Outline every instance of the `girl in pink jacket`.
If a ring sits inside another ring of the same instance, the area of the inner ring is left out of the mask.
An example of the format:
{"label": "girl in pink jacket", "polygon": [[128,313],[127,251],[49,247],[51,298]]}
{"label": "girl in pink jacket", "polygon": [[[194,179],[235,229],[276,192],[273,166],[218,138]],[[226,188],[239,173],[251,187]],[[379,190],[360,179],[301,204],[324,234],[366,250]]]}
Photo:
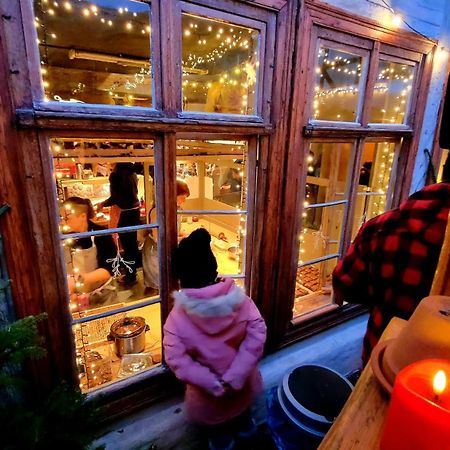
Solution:
{"label": "girl in pink jacket", "polygon": [[217,263],[210,246],[211,236],[205,229],[199,228],[181,241],[174,255],[174,272],[180,282],[181,290],[174,293],[175,304],[164,326],[164,347],[166,362],[180,380],[186,383],[185,412],[189,421],[205,426],[208,432],[210,449],[234,449],[236,435],[243,438],[249,437],[257,431],[249,411],[250,406],[262,389],[262,381],[257,365],[262,355],[266,336],[266,325],[254,303],[232,279],[217,279]]}

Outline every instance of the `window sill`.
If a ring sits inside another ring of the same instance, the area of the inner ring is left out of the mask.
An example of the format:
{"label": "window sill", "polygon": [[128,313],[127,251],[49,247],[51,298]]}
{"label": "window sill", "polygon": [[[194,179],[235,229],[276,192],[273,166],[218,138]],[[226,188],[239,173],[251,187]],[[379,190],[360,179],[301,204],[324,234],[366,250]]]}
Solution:
{"label": "window sill", "polygon": [[318,310],[302,316],[291,321],[290,327],[278,348],[282,348],[308,337],[330,328],[367,312],[367,307],[360,305],[356,305],[348,304],[342,307],[335,304],[330,304]]}
{"label": "window sill", "polygon": [[111,112],[111,108],[107,109],[98,108],[95,112],[91,110],[89,112],[72,110],[61,111],[34,109],[16,109],[16,124],[21,128],[69,130],[90,131],[115,131],[120,132],[133,131],[146,132],[150,134],[157,132],[178,132],[196,131],[196,128],[205,133],[229,133],[247,135],[261,134],[271,134],[272,126],[258,122],[242,122],[229,120],[234,118],[226,115],[226,120],[220,121],[212,120],[210,114],[204,121],[201,117],[172,118],[164,116],[162,112],[148,109],[153,114],[139,115],[130,114],[128,108],[125,112],[123,108]]}
{"label": "window sill", "polygon": [[411,137],[413,133],[412,129],[404,125],[388,125],[366,126],[364,127],[358,124],[350,126],[343,127],[338,124],[332,126],[328,125],[309,124],[303,128],[303,136],[307,138],[312,138],[316,137],[321,138],[325,137],[330,139],[337,138],[350,138],[373,137],[381,138],[400,137]]}

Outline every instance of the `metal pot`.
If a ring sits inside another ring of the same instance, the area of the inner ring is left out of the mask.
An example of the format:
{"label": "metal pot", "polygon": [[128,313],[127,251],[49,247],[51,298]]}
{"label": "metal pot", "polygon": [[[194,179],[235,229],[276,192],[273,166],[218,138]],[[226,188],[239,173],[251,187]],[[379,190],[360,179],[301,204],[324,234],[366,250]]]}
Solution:
{"label": "metal pot", "polygon": [[118,356],[121,357],[126,354],[142,353],[145,349],[145,332],[149,330],[149,326],[145,324],[145,319],[141,317],[126,317],[116,321],[111,325],[110,332],[107,339],[115,342],[115,351]]}

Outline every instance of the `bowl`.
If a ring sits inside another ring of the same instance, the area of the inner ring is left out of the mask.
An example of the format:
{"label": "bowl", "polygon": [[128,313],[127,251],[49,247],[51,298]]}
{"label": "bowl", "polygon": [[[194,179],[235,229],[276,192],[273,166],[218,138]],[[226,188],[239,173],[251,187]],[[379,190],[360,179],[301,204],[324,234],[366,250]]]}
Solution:
{"label": "bowl", "polygon": [[417,361],[427,359],[443,359],[450,360],[450,296],[428,296],[421,301],[405,326],[399,334],[397,338],[379,342],[372,352],[371,359],[371,365],[375,376],[384,390],[390,395],[396,376],[403,368]]}

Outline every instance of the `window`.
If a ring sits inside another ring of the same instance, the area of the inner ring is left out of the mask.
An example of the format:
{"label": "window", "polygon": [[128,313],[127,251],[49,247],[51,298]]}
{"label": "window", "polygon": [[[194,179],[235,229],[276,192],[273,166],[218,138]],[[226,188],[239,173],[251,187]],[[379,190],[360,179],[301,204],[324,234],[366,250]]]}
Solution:
{"label": "window", "polygon": [[118,7],[117,2],[93,0],[51,2],[46,0],[34,0],[35,21],[40,57],[42,83],[45,101],[110,105],[153,107],[153,101],[151,39],[151,13],[149,4],[131,0],[123,0]]}
{"label": "window", "polygon": [[[392,47],[376,45],[369,40],[317,27],[312,35],[310,49],[316,62],[308,83],[310,99],[303,150],[305,159],[303,178],[305,182],[304,199],[300,202],[301,218],[293,316],[295,320],[303,320],[318,312],[335,308],[331,284],[331,275],[339,257],[343,254],[363,223],[390,208],[393,203],[394,192],[399,183],[394,176],[411,129],[410,113],[412,106],[420,62],[420,55],[401,51]],[[329,138],[331,129],[333,138]]]}
{"label": "window", "polygon": [[258,30],[184,13],[182,17],[183,40],[182,44],[182,74],[183,110],[213,113],[254,115],[257,113],[256,94],[259,63],[259,46],[260,34]]}
{"label": "window", "polygon": [[[161,360],[161,318],[159,288],[159,272],[156,203],[154,140],[100,139],[80,138],[52,138],[51,143],[58,205],[60,214],[61,242],[69,289],[69,306],[72,316],[77,362],[82,392],[157,366]],[[128,334],[133,336],[137,325],[128,323],[137,318],[144,321],[138,336],[124,344]],[[121,345],[133,345],[123,355]],[[115,338],[113,330],[118,327],[122,335]]]}
{"label": "window", "polygon": [[359,120],[360,105],[363,97],[363,82],[367,67],[367,53],[352,49],[346,50],[346,46],[331,43],[321,42],[319,47],[318,58],[318,64],[315,70],[316,74],[314,93],[314,108],[313,119],[318,120],[324,120],[346,122],[355,122]]}
{"label": "window", "polygon": [[[90,392],[159,366],[162,359],[161,330],[171,303],[171,291],[176,287],[170,271],[170,255],[177,243],[173,230],[177,230],[178,240],[200,226],[210,231],[220,275],[233,278],[241,286],[249,288],[248,265],[257,152],[258,130],[265,131],[262,118],[269,122],[270,94],[272,67],[265,60],[265,54],[274,55],[274,37],[266,35],[266,27],[275,25],[275,13],[264,8],[227,2],[171,2],[172,14],[160,14],[159,7],[166,3],[152,0],[75,0],[61,1],[33,0],[28,6],[27,17],[33,13],[35,29],[26,34],[28,49],[33,56],[29,61],[34,109],[37,114],[57,120],[68,116],[65,126],[41,131],[53,161],[52,184],[55,188],[60,231],[59,238],[69,297],[66,301],[71,317],[80,387],[83,392]],[[190,195],[179,201],[179,210],[175,216],[175,175],[188,186]],[[210,121],[217,118],[233,132],[217,131]],[[135,347],[124,350],[126,336],[136,337]],[[251,134],[242,121],[257,122]],[[184,119],[188,114],[195,115],[195,123]]]}
{"label": "window", "polygon": [[264,75],[266,44],[266,23],[259,21],[182,2],[181,25],[182,45],[181,55],[182,63],[182,112],[203,113],[210,115],[224,114],[236,116],[262,116],[262,104]]}
{"label": "window", "polygon": [[204,227],[209,231],[212,237],[212,248],[218,263],[218,273],[222,275],[244,281],[245,271],[245,238],[247,231],[249,174],[248,159],[248,143],[244,141],[218,140],[177,140],[177,176],[189,185],[190,194],[178,211],[178,222],[179,238],[199,227]]}

